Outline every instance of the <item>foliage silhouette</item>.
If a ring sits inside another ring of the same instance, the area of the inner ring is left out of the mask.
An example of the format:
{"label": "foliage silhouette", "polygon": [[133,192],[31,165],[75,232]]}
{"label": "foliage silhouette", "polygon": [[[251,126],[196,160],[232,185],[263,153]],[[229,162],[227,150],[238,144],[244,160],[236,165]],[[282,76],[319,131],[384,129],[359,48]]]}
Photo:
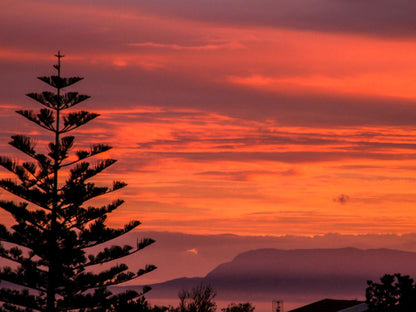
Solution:
{"label": "foliage silhouette", "polygon": [[179,292],[178,296],[180,300],[179,306],[177,310],[179,312],[215,312],[217,306],[214,300],[216,292],[212,286],[200,284],[201,285],[196,286],[191,289],[183,289]]}
{"label": "foliage silhouette", "polygon": [[414,284],[414,280],[407,275],[401,276],[403,275],[397,273],[393,275],[387,274],[380,278],[381,283],[377,283],[373,281],[367,281],[368,286],[366,290],[366,301],[369,307],[368,311],[373,312],[412,312],[416,311],[416,284]]}
{"label": "foliage silhouette", "polygon": [[[44,106],[36,113],[30,110],[20,110],[16,112],[53,135],[53,139],[48,145],[48,151],[45,155],[36,151],[34,139],[25,135],[13,135],[10,144],[28,156],[31,161],[16,161],[9,157],[0,156],[0,164],[16,176],[15,180],[7,178],[0,180],[0,187],[24,200],[19,202],[0,200],[0,207],[12,215],[16,223],[10,228],[0,224],[0,257],[8,260],[11,265],[0,268],[0,279],[17,285],[0,290],[1,311],[45,311],[49,312],[73,310],[78,311],[118,311],[130,303],[139,306],[142,302],[140,296],[150,288],[146,288],[140,293],[131,291],[114,296],[106,287],[131,280],[155,269],[155,265],[149,265],[135,272],[130,272],[125,264],[111,265],[111,261],[133,254],[153,243],[152,239],[146,238],[137,242],[136,246],[110,246],[110,241],[136,228],[141,222],[132,220],[121,229],[108,228],[105,223],[107,216],[122,204],[123,200],[116,200],[102,207],[86,206],[85,202],[98,196],[110,193],[126,186],[124,182],[114,181],[112,187],[99,187],[89,180],[116,162],[112,159],[101,159],[92,164],[89,158],[107,151],[112,147],[104,144],[92,144],[89,149],[79,150],[70,155],[76,137],[66,134],[96,118],[98,114],[82,111],[66,113],[67,110],[89,98],[89,96],[71,92],[64,93],[64,89],[83,79],[79,77],[61,78],[61,53],[57,53],[58,62],[54,67],[57,71],[57,75],[38,78],[56,90],[54,92],[30,93],[26,95]],[[96,265],[110,263],[110,268],[97,272]],[[90,247],[94,247],[97,252],[87,251]],[[67,177],[65,182],[61,181],[63,176]]]}
{"label": "foliage silhouette", "polygon": [[237,304],[235,303],[231,303],[225,308],[221,309],[222,312],[254,312],[255,308],[251,303],[247,302],[245,303],[241,303]]}

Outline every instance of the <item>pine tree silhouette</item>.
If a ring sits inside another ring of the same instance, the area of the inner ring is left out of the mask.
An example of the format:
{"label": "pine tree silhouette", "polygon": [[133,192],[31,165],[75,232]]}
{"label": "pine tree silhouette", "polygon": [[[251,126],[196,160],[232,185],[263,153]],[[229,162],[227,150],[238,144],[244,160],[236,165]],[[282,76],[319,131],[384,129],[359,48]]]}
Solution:
{"label": "pine tree silhouette", "polygon": [[[106,287],[131,280],[155,269],[155,265],[148,265],[136,272],[131,272],[125,264],[110,265],[109,269],[97,272],[96,265],[106,263],[135,253],[153,243],[152,239],[147,238],[137,241],[136,247],[112,245],[110,241],[136,228],[141,222],[133,220],[121,229],[108,228],[105,222],[107,216],[122,204],[123,200],[116,200],[109,204],[101,207],[86,206],[85,202],[98,196],[115,191],[127,185],[123,182],[114,181],[112,187],[99,187],[89,180],[102,171],[115,163],[114,159],[97,160],[93,164],[87,160],[112,148],[104,144],[92,144],[89,149],[79,150],[70,154],[75,138],[66,134],[96,118],[98,114],[85,111],[65,112],[90,97],[76,92],[64,92],[64,88],[68,87],[83,79],[79,77],[61,78],[61,55],[58,51],[56,69],[57,75],[38,78],[56,90],[56,92],[28,93],[28,96],[44,106],[38,113],[28,110],[19,110],[18,113],[51,133],[54,139],[48,144],[48,154],[37,153],[33,138],[23,135],[13,135],[10,144],[33,159],[26,162],[13,160],[9,157],[0,156],[0,165],[13,173],[17,179],[0,179],[0,187],[25,201],[21,202],[0,200],[0,207],[12,215],[16,223],[10,228],[0,224],[0,256],[13,264],[0,268],[0,280],[16,285],[0,289],[1,311],[44,311],[49,312],[73,310],[78,311],[111,311],[120,303],[125,304],[140,297],[148,288],[139,293],[132,291],[117,295],[112,294]],[[89,248],[94,247],[100,251],[90,254]],[[65,172],[66,181],[62,181]]]}

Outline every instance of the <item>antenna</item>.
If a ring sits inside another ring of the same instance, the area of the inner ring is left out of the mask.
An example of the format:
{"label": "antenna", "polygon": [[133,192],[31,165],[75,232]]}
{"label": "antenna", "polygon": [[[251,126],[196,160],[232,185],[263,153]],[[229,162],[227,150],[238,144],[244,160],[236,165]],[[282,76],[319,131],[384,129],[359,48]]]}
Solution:
{"label": "antenna", "polygon": [[272,312],[284,312],[283,307],[283,301],[281,300],[273,300],[272,303]]}
{"label": "antenna", "polygon": [[60,51],[57,52],[59,53],[55,55],[58,59],[58,63],[57,65],[53,65],[54,67],[55,68],[56,68],[58,72],[58,76],[60,76],[60,69],[61,65],[60,62],[62,57],[63,59],[64,55],[60,54]]}

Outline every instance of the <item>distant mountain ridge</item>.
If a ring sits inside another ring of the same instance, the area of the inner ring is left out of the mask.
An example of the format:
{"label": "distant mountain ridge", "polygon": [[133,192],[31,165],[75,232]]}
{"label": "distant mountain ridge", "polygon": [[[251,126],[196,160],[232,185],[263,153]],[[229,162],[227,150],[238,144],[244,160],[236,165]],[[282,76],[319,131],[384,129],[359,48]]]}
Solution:
{"label": "distant mountain ridge", "polygon": [[220,265],[204,277],[196,278],[181,278],[153,285],[153,290],[149,293],[148,298],[175,298],[180,289],[187,288],[203,283],[211,285],[218,291],[218,299],[247,301],[268,300],[275,298],[314,297],[364,298],[366,283],[368,279],[377,280],[385,273],[400,273],[416,277],[416,253],[386,249],[373,249],[365,250],[354,248],[340,248],[338,249],[297,249],[293,250],[265,249],[252,250],[240,254],[231,261]]}
{"label": "distant mountain ridge", "polygon": [[302,236],[241,236],[230,234],[206,235],[187,234],[176,232],[153,232],[133,231],[114,243],[121,244],[134,244],[143,237],[149,237],[156,240],[155,244],[143,250],[139,257],[128,257],[123,260],[131,269],[135,270],[149,263],[157,265],[158,269],[141,277],[139,281],[143,284],[155,284],[182,277],[205,276],[220,264],[230,261],[240,254],[246,251],[267,248],[290,250],[295,249],[337,248],[354,247],[362,249],[390,248],[391,249],[416,252],[416,233],[402,234],[404,235],[386,234],[345,235],[334,233],[329,233],[310,237]]}
{"label": "distant mountain ridge", "polygon": [[230,262],[221,264],[206,276],[207,279],[230,277],[234,275],[241,275],[248,272],[257,276],[263,275],[268,276],[276,274],[281,274],[284,276],[288,276],[298,275],[305,276],[321,274],[326,275],[332,275],[343,274],[342,271],[345,270],[350,274],[359,276],[369,274],[373,275],[387,269],[392,270],[412,270],[416,272],[415,262],[416,258],[416,252],[407,252],[388,249],[375,249],[363,250],[355,248],[341,248],[339,249],[298,249],[294,250],[262,249],[249,251],[238,255]]}

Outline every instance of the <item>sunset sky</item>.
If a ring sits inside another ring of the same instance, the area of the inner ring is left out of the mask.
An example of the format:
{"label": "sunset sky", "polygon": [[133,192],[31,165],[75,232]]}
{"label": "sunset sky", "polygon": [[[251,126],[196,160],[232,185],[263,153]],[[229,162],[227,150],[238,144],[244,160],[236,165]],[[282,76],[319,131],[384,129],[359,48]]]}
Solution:
{"label": "sunset sky", "polygon": [[[55,54],[59,50],[64,54],[62,70],[64,76],[83,76],[84,80],[69,89],[92,96],[77,108],[100,113],[100,118],[74,132],[80,146],[96,143],[108,143],[114,147],[107,155],[119,160],[111,169],[97,177],[99,183],[123,178],[129,186],[117,194],[127,202],[109,218],[112,225],[121,225],[132,219],[142,220],[144,230],[208,234],[231,233],[242,235],[313,235],[335,232],[343,234],[390,233],[400,234],[414,232],[416,227],[416,18],[416,2],[404,0],[355,1],[345,0],[202,0],[68,1],[0,0],[0,154],[21,158],[21,154],[7,144],[11,135],[18,133],[31,133],[37,138],[39,147],[43,147],[48,134],[16,114],[17,109],[39,109],[39,105],[24,95],[50,89],[35,77],[54,74]],[[1,223],[10,222],[9,216],[1,212]],[[0,198],[11,197],[1,190]]]}

